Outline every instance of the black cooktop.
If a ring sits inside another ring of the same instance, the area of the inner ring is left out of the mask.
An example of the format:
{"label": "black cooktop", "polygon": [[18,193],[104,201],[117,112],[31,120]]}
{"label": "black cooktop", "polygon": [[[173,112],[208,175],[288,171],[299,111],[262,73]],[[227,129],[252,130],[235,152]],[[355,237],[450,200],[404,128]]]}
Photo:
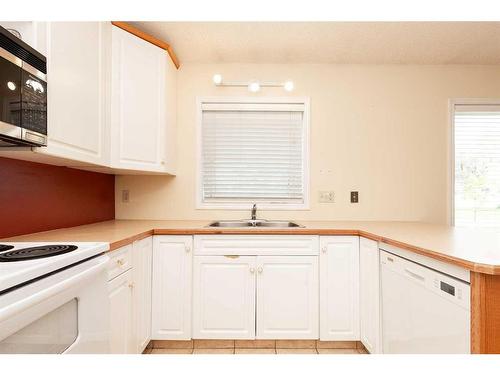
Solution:
{"label": "black cooktop", "polygon": [[20,249],[11,250],[14,246],[6,245],[0,245],[0,251],[5,251],[0,254],[0,262],[8,262],[28,260],[43,258],[64,254],[76,250],[78,247],[74,245],[58,244],[45,245]]}

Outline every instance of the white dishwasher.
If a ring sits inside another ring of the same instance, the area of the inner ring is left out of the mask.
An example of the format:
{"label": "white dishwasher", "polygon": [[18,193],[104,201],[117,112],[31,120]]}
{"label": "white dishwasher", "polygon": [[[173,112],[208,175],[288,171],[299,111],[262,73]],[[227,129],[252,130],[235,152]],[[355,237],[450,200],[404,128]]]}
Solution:
{"label": "white dishwasher", "polygon": [[390,354],[403,353],[407,354],[420,353],[424,354],[439,353],[470,353],[470,287],[468,283],[403,258],[384,251],[380,251],[381,280],[382,338],[383,353]]}

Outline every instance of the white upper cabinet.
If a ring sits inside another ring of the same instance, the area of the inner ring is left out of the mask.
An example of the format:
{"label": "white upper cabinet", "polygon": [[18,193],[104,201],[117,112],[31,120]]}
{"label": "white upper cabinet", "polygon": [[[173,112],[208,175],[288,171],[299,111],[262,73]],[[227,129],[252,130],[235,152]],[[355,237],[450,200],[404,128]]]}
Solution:
{"label": "white upper cabinet", "polygon": [[0,150],[0,156],[116,174],[175,174],[176,146],[177,69],[166,51],[146,41],[107,22],[16,22],[3,24],[21,30],[29,43],[47,57],[48,127],[48,147],[36,147],[24,150]]}
{"label": "white upper cabinet", "polygon": [[256,318],[257,324],[256,339],[317,339],[319,331],[318,300],[319,283],[318,268],[318,256],[257,256],[257,301]]}
{"label": "white upper cabinet", "polygon": [[380,316],[380,280],[379,251],[377,242],[366,238],[360,238],[360,331],[361,341],[369,352],[373,354],[377,354],[381,353]]}
{"label": "white upper cabinet", "polygon": [[[105,22],[49,22],[37,24],[37,47],[47,58],[48,102],[48,147],[33,148],[38,153],[58,157],[73,161],[105,166],[109,161],[109,154],[107,144],[107,108],[109,104],[107,100],[108,86],[108,68],[111,25]],[[65,165],[71,166],[72,162],[64,162]]]}
{"label": "white upper cabinet", "polygon": [[255,335],[255,294],[256,256],[194,256],[193,293],[193,339],[253,339]]}
{"label": "white upper cabinet", "polygon": [[154,236],[153,247],[152,324],[152,339],[163,340],[191,340],[191,335],[192,266],[192,236]]}
{"label": "white upper cabinet", "polygon": [[172,166],[166,161],[167,128],[166,95],[166,75],[167,65],[170,61],[166,51],[127,32],[113,25],[112,30],[111,119],[111,168],[157,172],[170,172],[166,169]]}
{"label": "white upper cabinet", "polygon": [[359,340],[359,236],[321,236],[320,241],[320,340],[326,341]]}

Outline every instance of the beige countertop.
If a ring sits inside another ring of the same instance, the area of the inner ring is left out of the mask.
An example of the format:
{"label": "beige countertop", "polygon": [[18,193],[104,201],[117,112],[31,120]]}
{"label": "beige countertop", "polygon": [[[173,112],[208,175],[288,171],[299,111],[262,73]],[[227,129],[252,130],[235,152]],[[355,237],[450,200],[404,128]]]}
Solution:
{"label": "beige countertop", "polygon": [[112,250],[153,234],[175,234],[180,235],[203,234],[288,234],[345,235],[358,235],[396,246],[481,273],[500,275],[500,228],[457,228],[448,226],[413,222],[374,222],[352,221],[300,221],[306,228],[205,228],[209,221],[125,220],[114,220],[92,224],[7,238],[2,241],[96,241],[109,242]]}

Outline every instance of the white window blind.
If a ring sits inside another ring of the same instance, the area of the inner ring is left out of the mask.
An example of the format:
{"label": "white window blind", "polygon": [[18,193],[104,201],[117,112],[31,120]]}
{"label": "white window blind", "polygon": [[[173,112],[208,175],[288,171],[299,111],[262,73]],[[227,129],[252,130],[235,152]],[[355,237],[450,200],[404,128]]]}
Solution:
{"label": "white window blind", "polygon": [[455,225],[494,226],[500,225],[500,106],[488,105],[456,105],[454,119],[455,173]]}
{"label": "white window blind", "polygon": [[202,199],[203,203],[217,202],[234,203],[260,202],[282,204],[304,204],[304,168],[305,164],[304,129],[304,104],[266,103],[203,103],[202,108],[202,117],[201,132],[202,142],[201,159]]}

